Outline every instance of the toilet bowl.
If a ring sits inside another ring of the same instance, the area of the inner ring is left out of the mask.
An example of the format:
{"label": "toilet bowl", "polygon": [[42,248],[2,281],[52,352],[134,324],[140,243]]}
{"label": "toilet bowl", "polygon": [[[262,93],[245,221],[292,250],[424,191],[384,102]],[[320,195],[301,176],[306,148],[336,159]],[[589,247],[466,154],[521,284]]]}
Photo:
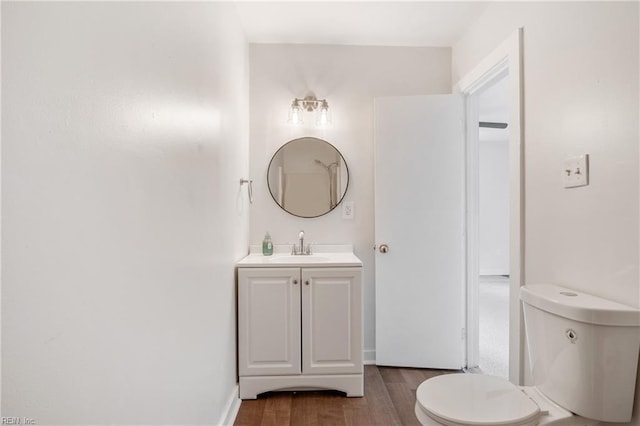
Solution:
{"label": "toilet bowl", "polygon": [[447,374],[428,379],[419,386],[416,392],[415,415],[423,425],[450,425],[533,426],[537,425],[588,426],[604,422],[629,422],[632,415],[640,339],[640,310],[608,300],[551,284],[525,285],[521,290],[532,380],[534,386],[519,387],[502,378],[477,374]]}
{"label": "toilet bowl", "polygon": [[504,379],[487,375],[458,373],[438,376],[423,382],[416,391],[415,415],[422,424],[427,426],[446,425],[450,426],[467,425],[476,425],[533,426],[537,425],[572,426],[588,426],[596,423],[582,417],[574,415],[551,401],[538,391],[536,387],[518,387]]}

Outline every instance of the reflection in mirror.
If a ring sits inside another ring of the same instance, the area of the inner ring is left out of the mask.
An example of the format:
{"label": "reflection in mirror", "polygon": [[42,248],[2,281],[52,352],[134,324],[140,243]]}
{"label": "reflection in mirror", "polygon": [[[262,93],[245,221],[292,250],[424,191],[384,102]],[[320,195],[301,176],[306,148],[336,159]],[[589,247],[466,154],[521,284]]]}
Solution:
{"label": "reflection in mirror", "polygon": [[289,142],[282,146],[274,155],[269,165],[267,179],[270,192],[273,198],[279,206],[292,215],[309,218],[323,215],[331,211],[342,201],[347,189],[349,177],[346,162],[338,150],[329,143],[321,139],[310,137],[303,137]]}

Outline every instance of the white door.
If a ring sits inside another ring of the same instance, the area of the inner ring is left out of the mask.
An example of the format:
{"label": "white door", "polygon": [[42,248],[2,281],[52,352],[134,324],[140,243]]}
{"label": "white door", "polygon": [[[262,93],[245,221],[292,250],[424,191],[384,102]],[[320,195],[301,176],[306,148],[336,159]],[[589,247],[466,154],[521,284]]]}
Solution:
{"label": "white door", "polygon": [[300,348],[301,342],[300,315],[301,309],[300,268],[240,268],[238,274],[238,336],[239,376],[266,375],[300,374],[301,370]]}
{"label": "white door", "polygon": [[382,97],[375,100],[374,136],[375,144],[376,334],[376,364],[383,365],[452,369],[464,367],[464,281],[465,273],[464,240],[465,202],[464,99],[458,95],[436,95],[429,96]]}
{"label": "white door", "polygon": [[302,363],[304,374],[346,374],[363,372],[362,357],[362,321],[361,268],[352,268],[318,269],[304,268],[302,272],[302,328],[303,332]]}

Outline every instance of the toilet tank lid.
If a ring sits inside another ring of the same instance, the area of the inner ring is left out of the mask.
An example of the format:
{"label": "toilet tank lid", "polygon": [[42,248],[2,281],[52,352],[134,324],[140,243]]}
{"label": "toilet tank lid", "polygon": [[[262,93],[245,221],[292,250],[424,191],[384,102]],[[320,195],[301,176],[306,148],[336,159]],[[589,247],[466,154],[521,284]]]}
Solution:
{"label": "toilet tank lid", "polygon": [[570,319],[586,323],[611,326],[640,326],[640,310],[629,306],[578,291],[551,284],[532,284],[521,287],[520,297],[523,302],[542,310]]}

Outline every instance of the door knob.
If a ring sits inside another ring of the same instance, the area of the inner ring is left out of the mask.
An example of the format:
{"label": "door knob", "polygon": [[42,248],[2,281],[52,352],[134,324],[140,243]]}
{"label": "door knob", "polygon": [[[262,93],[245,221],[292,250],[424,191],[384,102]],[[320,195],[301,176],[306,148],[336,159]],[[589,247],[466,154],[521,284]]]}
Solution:
{"label": "door knob", "polygon": [[380,244],[379,251],[382,253],[387,253],[389,249],[388,245],[386,244],[382,244],[381,246]]}

